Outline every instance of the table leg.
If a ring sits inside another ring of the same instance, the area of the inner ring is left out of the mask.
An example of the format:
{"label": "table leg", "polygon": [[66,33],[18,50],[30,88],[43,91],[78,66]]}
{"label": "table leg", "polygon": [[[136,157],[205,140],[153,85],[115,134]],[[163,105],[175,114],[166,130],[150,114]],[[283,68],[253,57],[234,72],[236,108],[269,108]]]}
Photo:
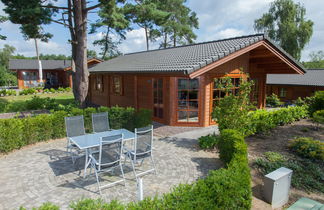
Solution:
{"label": "table leg", "polygon": [[85,159],[85,163],[84,174],[84,178],[85,178],[87,174],[86,175],[87,171],[88,163],[89,156],[88,158],[89,153],[88,155],[88,149],[86,149],[85,152],[86,152]]}

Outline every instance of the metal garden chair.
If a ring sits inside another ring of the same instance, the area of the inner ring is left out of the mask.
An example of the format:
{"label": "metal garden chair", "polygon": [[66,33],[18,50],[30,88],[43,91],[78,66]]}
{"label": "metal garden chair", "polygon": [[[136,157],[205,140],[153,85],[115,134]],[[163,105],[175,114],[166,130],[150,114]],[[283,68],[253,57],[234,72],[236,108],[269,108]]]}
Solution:
{"label": "metal garden chair", "polygon": [[[125,187],[127,185],[126,184],[123,170],[121,162],[123,147],[123,134],[119,134],[119,135],[108,136],[106,137],[102,137],[100,141],[99,151],[97,152],[92,153],[89,155],[90,159],[91,170],[90,175],[93,168],[94,169],[100,194],[101,194],[101,189],[105,187],[108,187],[121,182],[124,182]],[[119,166],[122,175],[122,179],[108,184],[103,186],[100,185],[99,174],[106,172],[112,171]]]}
{"label": "metal garden chair", "polygon": [[92,113],[92,122],[93,132],[97,133],[100,132],[109,131],[110,129],[108,114],[107,112],[103,112],[99,113]]}
{"label": "metal garden chair", "polygon": [[[127,158],[129,158],[132,165],[133,171],[137,181],[139,176],[152,172],[156,174],[155,163],[153,157],[152,150],[153,152],[153,126],[146,126],[148,127],[140,128],[136,128],[135,131],[135,137],[132,150],[127,150],[126,155]],[[140,161],[140,167],[145,159],[149,159],[151,160],[152,168],[148,170],[138,173],[136,173],[135,165]]]}
{"label": "metal garden chair", "polygon": [[66,133],[68,142],[67,143],[67,153],[68,151],[71,155],[73,164],[75,162],[76,158],[80,157],[81,152],[76,145],[71,142],[70,137],[85,135],[84,120],[83,115],[79,116],[65,117]]}

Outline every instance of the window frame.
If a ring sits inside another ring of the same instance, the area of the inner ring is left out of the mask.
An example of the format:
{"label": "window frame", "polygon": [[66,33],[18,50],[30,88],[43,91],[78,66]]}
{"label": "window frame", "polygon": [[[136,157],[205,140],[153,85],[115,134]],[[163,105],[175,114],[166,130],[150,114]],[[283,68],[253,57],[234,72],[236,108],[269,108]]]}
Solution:
{"label": "window frame", "polygon": [[[179,124],[199,124],[201,119],[200,114],[200,82],[199,78],[192,79],[185,77],[177,77],[176,80],[176,102],[175,106],[176,110],[176,123]],[[184,89],[179,89],[179,80],[182,80],[180,79],[187,80],[187,87]],[[179,99],[179,92],[181,92],[182,91],[187,91],[187,97],[185,100]],[[179,121],[179,112],[186,112],[186,121]],[[196,112],[197,114],[197,121],[190,121],[190,116],[189,116],[191,112]],[[190,81],[192,80],[196,80],[198,84],[197,88],[195,89],[191,89],[190,86]],[[197,91],[197,99],[190,99],[190,92],[193,91]],[[197,106],[199,106],[195,109],[191,109],[190,106],[190,102],[197,102]],[[179,102],[181,101],[185,101],[187,105],[186,104],[186,108],[180,108],[179,106]]]}
{"label": "window frame", "polygon": [[[286,98],[287,96],[288,89],[283,87],[280,87],[279,92],[279,97],[282,98]],[[282,94],[283,93],[285,94]]]}
{"label": "window frame", "polygon": [[[118,96],[122,96],[123,94],[123,77],[120,75],[112,75],[111,78],[111,93],[114,95]],[[116,80],[114,79],[118,79],[119,83],[119,87],[116,87]],[[117,90],[119,91],[116,91]]]}
{"label": "window frame", "polygon": [[97,74],[95,78],[95,90],[102,92],[104,91],[104,79],[102,74]]}

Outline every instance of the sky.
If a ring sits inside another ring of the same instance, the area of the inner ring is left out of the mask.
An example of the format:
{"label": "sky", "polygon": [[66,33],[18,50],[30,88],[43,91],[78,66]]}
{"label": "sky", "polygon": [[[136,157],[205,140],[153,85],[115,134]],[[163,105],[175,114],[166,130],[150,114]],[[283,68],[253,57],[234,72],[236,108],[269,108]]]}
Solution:
{"label": "sky", "polygon": [[[271,0],[188,0],[187,5],[190,9],[196,12],[199,19],[199,29],[195,30],[197,37],[196,43],[253,34],[257,33],[253,29],[254,20],[262,16],[262,14],[268,11]],[[324,0],[293,0],[301,3],[306,9],[306,18],[314,21],[313,35],[310,41],[304,49],[302,53],[302,61],[309,61],[309,54],[314,51],[324,50],[324,23],[323,19],[324,15]],[[45,27],[46,31],[51,33],[55,36],[48,42],[39,42],[39,47],[40,53],[47,54],[61,54],[70,55],[70,46],[68,42],[70,36],[68,30],[61,25],[54,23]],[[13,45],[16,49],[16,53],[22,54],[26,56],[35,56],[35,48],[33,40],[25,40],[19,30],[19,25],[11,24],[8,20],[7,22],[0,24],[1,29],[0,34],[7,36],[7,41],[0,40],[0,49],[5,44]],[[128,53],[146,50],[144,30],[134,26],[134,30],[127,32],[127,39],[118,47],[122,53]],[[88,48],[100,52],[99,48],[92,45],[93,41],[101,37],[101,32],[88,35]],[[89,17],[89,23],[96,21],[96,15],[92,13]],[[6,15],[3,11],[4,6],[0,1],[0,15]],[[158,42],[156,43],[151,43],[151,49],[158,49]],[[58,0],[62,3],[65,0]]]}

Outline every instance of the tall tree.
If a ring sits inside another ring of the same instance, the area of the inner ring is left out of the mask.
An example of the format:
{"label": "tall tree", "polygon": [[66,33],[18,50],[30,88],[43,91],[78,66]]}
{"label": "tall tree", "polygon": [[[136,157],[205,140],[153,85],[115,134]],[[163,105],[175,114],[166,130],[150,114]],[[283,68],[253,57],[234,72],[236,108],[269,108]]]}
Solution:
{"label": "tall tree", "polygon": [[92,42],[96,46],[100,46],[102,51],[100,54],[103,60],[110,59],[108,58],[114,57],[122,53],[118,50],[118,45],[124,40],[126,39],[126,31],[131,29],[129,28],[130,21],[126,18],[124,13],[124,9],[119,7],[115,1],[110,1],[107,5],[100,10],[98,14],[100,18],[97,22],[91,25],[91,29],[90,33],[95,33],[100,28],[104,27],[104,31],[101,38]]}
{"label": "tall tree", "polygon": [[160,44],[160,48],[165,48],[173,46],[174,47],[178,45],[190,44],[193,43],[197,36],[193,31],[194,29],[198,29],[199,25],[198,18],[195,12],[191,11],[192,10],[185,5],[186,0],[156,0],[159,9],[163,11],[168,12],[169,14],[167,21],[161,26],[158,33],[152,34],[153,38],[156,39],[156,37],[162,37],[162,41]]}
{"label": "tall tree", "polygon": [[9,60],[12,56],[16,49],[12,46],[6,45],[4,45],[3,49],[0,49],[0,86],[5,86],[16,85],[17,83],[17,79],[14,73],[10,72],[8,69],[9,64]]}
{"label": "tall tree", "polygon": [[[8,20],[8,18],[4,16],[0,16],[0,23],[2,23]],[[0,40],[5,40],[6,38],[6,36],[0,34]],[[0,28],[0,30],[1,30],[1,29]]]}
{"label": "tall tree", "polygon": [[267,33],[269,37],[278,43],[278,44],[295,58],[299,60],[301,56],[301,52],[307,43],[309,42],[313,32],[313,21],[305,19],[306,9],[299,3],[294,3],[293,0],[277,0],[271,3],[269,11],[263,15],[260,19],[255,20],[254,28],[258,31],[262,31]]}
{"label": "tall tree", "polygon": [[149,49],[149,43],[150,37],[153,32],[157,30],[157,26],[160,26],[164,24],[167,19],[169,15],[170,14],[166,12],[159,9],[157,4],[155,0],[135,0],[135,4],[129,4],[131,3],[126,4],[124,8],[128,18],[130,19],[139,26],[139,27],[144,28],[146,41],[146,47],[148,51]]}
{"label": "tall tree", "polygon": [[314,69],[319,68],[324,68],[324,52],[322,51],[319,51],[315,52],[311,52],[309,56],[310,57],[310,61],[306,62],[303,62],[303,65],[307,68],[311,69],[314,68]]}
{"label": "tall tree", "polygon": [[88,48],[87,53],[87,58],[97,58],[97,54],[95,50],[89,50]]}
{"label": "tall tree", "polygon": [[43,26],[54,22],[62,25],[68,28],[70,33],[70,40],[72,51],[72,65],[73,91],[75,98],[80,104],[81,108],[86,106],[86,98],[88,90],[88,81],[87,52],[87,25],[88,21],[87,18],[90,11],[104,5],[110,1],[103,0],[93,3],[93,1],[81,0],[66,0],[64,7],[56,1],[32,0],[0,0],[4,3],[5,7],[4,11],[9,15],[9,20],[13,23],[22,25],[20,28],[22,33],[27,39],[36,38],[46,41],[53,36],[52,34],[44,32]]}

